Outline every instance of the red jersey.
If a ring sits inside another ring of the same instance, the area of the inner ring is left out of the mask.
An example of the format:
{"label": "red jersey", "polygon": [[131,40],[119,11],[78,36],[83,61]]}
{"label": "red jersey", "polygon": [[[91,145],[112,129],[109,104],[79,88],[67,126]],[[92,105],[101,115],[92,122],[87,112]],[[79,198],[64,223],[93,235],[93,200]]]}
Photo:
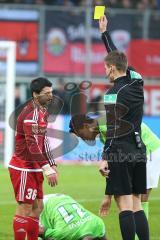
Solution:
{"label": "red jersey", "polygon": [[41,109],[35,104],[33,100],[25,106],[19,115],[17,121],[16,127],[15,146],[15,152],[10,162],[9,167],[19,170],[26,170],[36,172],[42,171],[41,167],[49,163],[51,166],[55,165],[54,159],[50,149],[46,133],[47,131],[47,123],[48,114],[45,108]]}

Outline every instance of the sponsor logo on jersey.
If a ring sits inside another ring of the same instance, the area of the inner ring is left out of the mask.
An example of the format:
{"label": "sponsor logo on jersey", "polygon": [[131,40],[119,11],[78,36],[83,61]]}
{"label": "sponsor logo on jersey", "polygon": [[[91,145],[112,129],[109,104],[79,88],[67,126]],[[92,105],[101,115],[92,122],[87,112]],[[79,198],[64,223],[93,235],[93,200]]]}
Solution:
{"label": "sponsor logo on jersey", "polygon": [[106,94],[108,95],[104,95],[104,104],[115,104],[117,100],[117,94]]}

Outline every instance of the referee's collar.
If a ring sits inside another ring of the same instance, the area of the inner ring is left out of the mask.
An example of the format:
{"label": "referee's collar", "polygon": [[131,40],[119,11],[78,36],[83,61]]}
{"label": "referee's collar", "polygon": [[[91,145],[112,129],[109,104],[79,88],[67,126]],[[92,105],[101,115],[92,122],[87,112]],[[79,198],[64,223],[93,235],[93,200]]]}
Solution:
{"label": "referee's collar", "polygon": [[114,81],[114,85],[118,83],[123,81],[128,80],[127,74],[126,76],[122,76],[118,78],[117,77]]}

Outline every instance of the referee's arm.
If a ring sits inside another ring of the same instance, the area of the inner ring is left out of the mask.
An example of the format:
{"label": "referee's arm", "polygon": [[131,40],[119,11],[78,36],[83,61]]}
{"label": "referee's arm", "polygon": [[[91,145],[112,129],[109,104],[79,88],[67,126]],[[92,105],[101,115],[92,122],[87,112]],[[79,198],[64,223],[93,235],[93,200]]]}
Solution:
{"label": "referee's arm", "polygon": [[[105,15],[104,16],[100,18],[99,23],[99,29],[102,35],[101,36],[103,42],[108,53],[112,52],[113,51],[118,50],[114,44],[111,38],[109,31],[107,29],[108,21]],[[127,74],[131,79],[130,74],[130,70],[136,71],[135,70],[132,66],[129,66],[127,70]]]}
{"label": "referee's arm", "polygon": [[116,47],[114,44],[108,31],[107,30],[108,21],[105,15],[104,16],[100,18],[99,23],[99,29],[102,35],[102,40],[105,46],[108,53],[118,49]]}

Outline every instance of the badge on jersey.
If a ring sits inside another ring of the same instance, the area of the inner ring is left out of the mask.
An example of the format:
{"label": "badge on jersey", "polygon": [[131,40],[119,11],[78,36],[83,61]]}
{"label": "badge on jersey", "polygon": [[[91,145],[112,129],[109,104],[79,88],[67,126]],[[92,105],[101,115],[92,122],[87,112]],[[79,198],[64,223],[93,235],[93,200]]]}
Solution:
{"label": "badge on jersey", "polygon": [[108,95],[104,95],[104,104],[115,104],[117,100],[117,94],[106,94]]}

